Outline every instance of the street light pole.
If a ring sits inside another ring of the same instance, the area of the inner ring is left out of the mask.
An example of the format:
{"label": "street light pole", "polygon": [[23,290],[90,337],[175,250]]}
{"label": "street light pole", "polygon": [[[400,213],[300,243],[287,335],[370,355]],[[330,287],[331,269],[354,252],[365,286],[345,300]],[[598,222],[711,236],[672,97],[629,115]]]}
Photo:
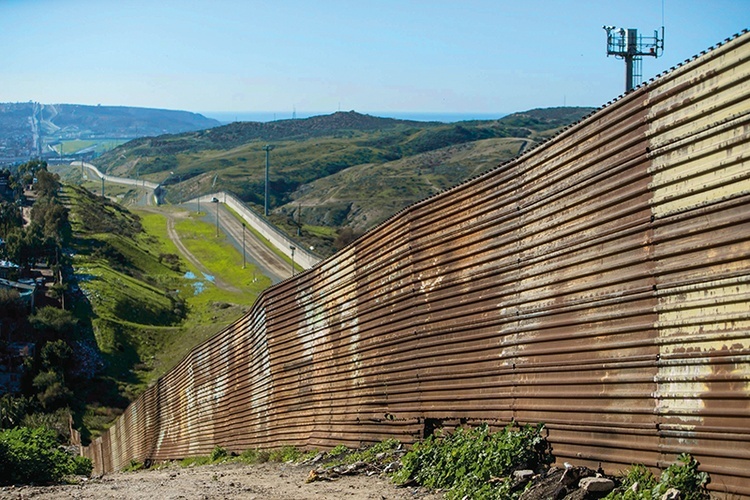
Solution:
{"label": "street light pole", "polygon": [[292,259],[291,268],[292,275],[293,277],[295,273],[294,258],[294,254],[296,249],[294,246],[290,246],[291,254],[291,261]]}
{"label": "street light pole", "polygon": [[219,203],[217,200],[216,205],[216,236],[218,239],[219,235]]}
{"label": "street light pole", "polygon": [[275,147],[268,144],[262,148],[265,152],[265,192],[264,213],[266,217],[269,215],[269,155],[270,151]]}
{"label": "street light pole", "polygon": [[246,265],[245,243],[245,224],[243,221],[242,226],[242,243],[243,259],[243,263],[242,268],[245,269]]}

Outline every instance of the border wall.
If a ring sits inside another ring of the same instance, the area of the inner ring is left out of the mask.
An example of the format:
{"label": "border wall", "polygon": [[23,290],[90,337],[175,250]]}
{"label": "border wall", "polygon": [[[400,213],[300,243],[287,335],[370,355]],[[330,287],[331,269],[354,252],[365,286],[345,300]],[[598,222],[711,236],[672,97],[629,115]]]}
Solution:
{"label": "border wall", "polygon": [[217,444],[237,453],[252,447],[357,445],[393,437],[410,444],[438,425],[484,422],[546,423],[555,459],[617,471],[637,462],[664,468],[681,452],[692,453],[712,476],[712,490],[750,497],[750,34],[745,32],[617,99],[549,141],[483,175],[409,207],[329,259],[263,293],[247,315],[194,350],[128,408],[111,429],[86,449],[98,472],[119,470],[131,460],[161,460],[208,454]]}

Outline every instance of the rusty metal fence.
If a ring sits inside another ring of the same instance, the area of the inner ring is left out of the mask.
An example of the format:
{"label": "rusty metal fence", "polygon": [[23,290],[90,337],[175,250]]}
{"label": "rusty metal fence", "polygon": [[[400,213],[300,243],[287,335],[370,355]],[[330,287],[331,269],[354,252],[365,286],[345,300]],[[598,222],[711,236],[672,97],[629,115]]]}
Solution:
{"label": "rusty metal fence", "polygon": [[661,467],[673,462],[679,452],[692,452],[712,475],[714,491],[750,496],[750,88],[750,33],[737,36],[610,103],[551,140],[492,171],[410,207],[317,266],[264,292],[248,315],[198,347],[131,405],[108,432],[85,449],[99,472],[117,470],[132,460],[158,460],[208,454],[217,444],[237,452],[253,447],[357,445],[392,437],[411,444],[435,426],[477,422],[546,423],[556,459],[618,471],[636,462]]}

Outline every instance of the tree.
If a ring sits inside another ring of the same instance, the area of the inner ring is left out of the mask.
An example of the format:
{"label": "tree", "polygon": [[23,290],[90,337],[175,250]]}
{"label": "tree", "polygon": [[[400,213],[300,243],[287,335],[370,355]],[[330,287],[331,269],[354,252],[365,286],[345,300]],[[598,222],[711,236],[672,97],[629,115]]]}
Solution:
{"label": "tree", "polygon": [[57,197],[58,191],[60,187],[59,175],[48,172],[46,169],[41,169],[36,172],[37,181],[34,188],[38,195],[42,197],[53,198]]}
{"label": "tree", "polygon": [[27,306],[21,299],[18,291],[14,289],[10,289],[0,288],[0,321],[4,318],[15,319],[25,317]]}
{"label": "tree", "polygon": [[21,228],[23,224],[23,219],[19,208],[16,204],[8,202],[0,202],[0,237],[4,238],[12,228]]}
{"label": "tree", "polygon": [[43,243],[41,237],[41,229],[37,224],[32,224],[25,228],[13,228],[6,236],[4,248],[4,254],[6,258],[21,266],[27,266],[31,263],[36,261],[42,254]]}
{"label": "tree", "polygon": [[66,376],[70,376],[74,368],[74,353],[71,347],[62,339],[45,343],[41,350],[40,356],[42,367],[48,370],[56,370],[61,372]]}
{"label": "tree", "polygon": [[33,378],[33,385],[37,392],[36,397],[45,409],[48,411],[54,410],[68,405],[72,398],[73,394],[71,390],[65,386],[64,377],[59,371],[55,370],[42,371]]}
{"label": "tree", "polygon": [[68,216],[68,210],[54,198],[39,198],[34,204],[31,211],[31,217],[32,223],[40,226],[41,240],[43,250],[50,257],[57,255],[62,248],[71,238],[72,232]]}
{"label": "tree", "polygon": [[72,312],[49,306],[38,309],[35,314],[29,317],[30,324],[41,333],[45,337],[51,339],[72,339],[78,325],[78,321],[75,317]]}
{"label": "tree", "polygon": [[47,163],[39,159],[34,159],[18,166],[17,171],[20,177],[28,174],[35,175],[38,171],[42,169],[47,170]]}

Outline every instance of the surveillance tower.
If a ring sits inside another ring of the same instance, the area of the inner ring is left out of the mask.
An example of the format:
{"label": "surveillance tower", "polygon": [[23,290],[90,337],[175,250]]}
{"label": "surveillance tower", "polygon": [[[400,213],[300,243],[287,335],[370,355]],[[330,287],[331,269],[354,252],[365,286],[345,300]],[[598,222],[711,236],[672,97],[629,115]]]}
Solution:
{"label": "surveillance tower", "polygon": [[640,83],[642,75],[642,56],[661,57],[664,47],[664,26],[661,27],[661,38],[658,31],[654,29],[654,37],[639,36],[637,29],[627,29],[610,26],[603,27],[607,32],[607,56],[613,55],[618,58],[624,59],[626,64],[626,92],[631,90]]}

